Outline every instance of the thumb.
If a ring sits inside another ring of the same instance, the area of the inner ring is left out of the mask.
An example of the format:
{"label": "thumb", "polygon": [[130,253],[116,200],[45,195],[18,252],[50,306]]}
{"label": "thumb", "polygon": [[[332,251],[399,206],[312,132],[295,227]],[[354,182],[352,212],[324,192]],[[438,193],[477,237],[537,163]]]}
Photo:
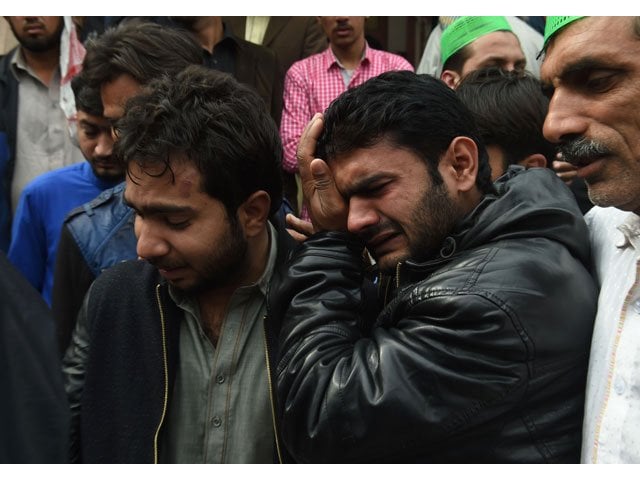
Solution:
{"label": "thumb", "polygon": [[314,180],[314,185],[317,190],[325,191],[334,188],[333,177],[327,163],[320,159],[314,159],[310,165],[311,172]]}

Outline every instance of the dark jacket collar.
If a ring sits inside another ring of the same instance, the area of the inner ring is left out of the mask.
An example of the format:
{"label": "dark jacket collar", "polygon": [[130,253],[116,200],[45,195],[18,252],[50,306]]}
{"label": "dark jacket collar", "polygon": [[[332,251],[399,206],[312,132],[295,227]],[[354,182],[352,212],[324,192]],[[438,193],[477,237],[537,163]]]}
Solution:
{"label": "dark jacket collar", "polygon": [[422,262],[408,260],[399,266],[400,283],[411,282],[441,267],[466,251],[503,240],[537,237],[552,239],[565,246],[577,258],[588,266],[590,254],[589,246],[585,239],[588,235],[583,217],[571,192],[551,170],[545,168],[525,169],[519,166],[513,166],[494,183],[496,193],[486,194],[476,208],[465,217],[444,240],[436,255],[432,258]]}

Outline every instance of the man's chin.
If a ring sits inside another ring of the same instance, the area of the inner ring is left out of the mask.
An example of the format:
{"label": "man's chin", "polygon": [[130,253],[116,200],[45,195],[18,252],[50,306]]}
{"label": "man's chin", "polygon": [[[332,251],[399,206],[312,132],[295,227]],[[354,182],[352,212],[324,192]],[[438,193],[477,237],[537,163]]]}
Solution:
{"label": "man's chin", "polygon": [[398,263],[399,263],[407,259],[408,257],[407,255],[397,254],[390,254],[382,256],[380,259],[375,259],[379,270],[386,275],[395,275]]}
{"label": "man's chin", "polygon": [[115,170],[109,169],[95,169],[94,167],[93,171],[95,176],[102,181],[109,182],[115,182],[124,181],[125,177],[124,172],[119,171],[114,169]]}
{"label": "man's chin", "polygon": [[172,280],[166,279],[167,283],[174,289],[186,295],[193,295],[203,290],[202,286],[196,283],[190,282],[184,279],[180,279]]}

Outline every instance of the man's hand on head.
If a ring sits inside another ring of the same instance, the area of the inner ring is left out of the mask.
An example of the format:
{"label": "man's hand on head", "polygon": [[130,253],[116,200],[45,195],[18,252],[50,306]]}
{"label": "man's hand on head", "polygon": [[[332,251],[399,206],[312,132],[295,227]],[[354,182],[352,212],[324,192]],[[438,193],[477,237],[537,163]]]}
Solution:
{"label": "man's hand on head", "polygon": [[332,230],[347,230],[348,205],[336,187],[331,170],[325,161],[314,157],[317,142],[323,129],[323,119],[322,114],[316,114],[305,128],[300,140],[296,153],[304,198],[309,210],[309,214],[315,231]]}

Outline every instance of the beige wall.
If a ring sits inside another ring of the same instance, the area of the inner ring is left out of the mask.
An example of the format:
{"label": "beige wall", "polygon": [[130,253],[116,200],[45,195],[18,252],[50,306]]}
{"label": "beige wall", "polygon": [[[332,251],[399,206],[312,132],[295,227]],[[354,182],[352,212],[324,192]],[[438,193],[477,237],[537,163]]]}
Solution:
{"label": "beige wall", "polygon": [[3,17],[0,17],[0,55],[5,53],[12,49],[17,43],[17,42],[9,26],[9,25]]}

